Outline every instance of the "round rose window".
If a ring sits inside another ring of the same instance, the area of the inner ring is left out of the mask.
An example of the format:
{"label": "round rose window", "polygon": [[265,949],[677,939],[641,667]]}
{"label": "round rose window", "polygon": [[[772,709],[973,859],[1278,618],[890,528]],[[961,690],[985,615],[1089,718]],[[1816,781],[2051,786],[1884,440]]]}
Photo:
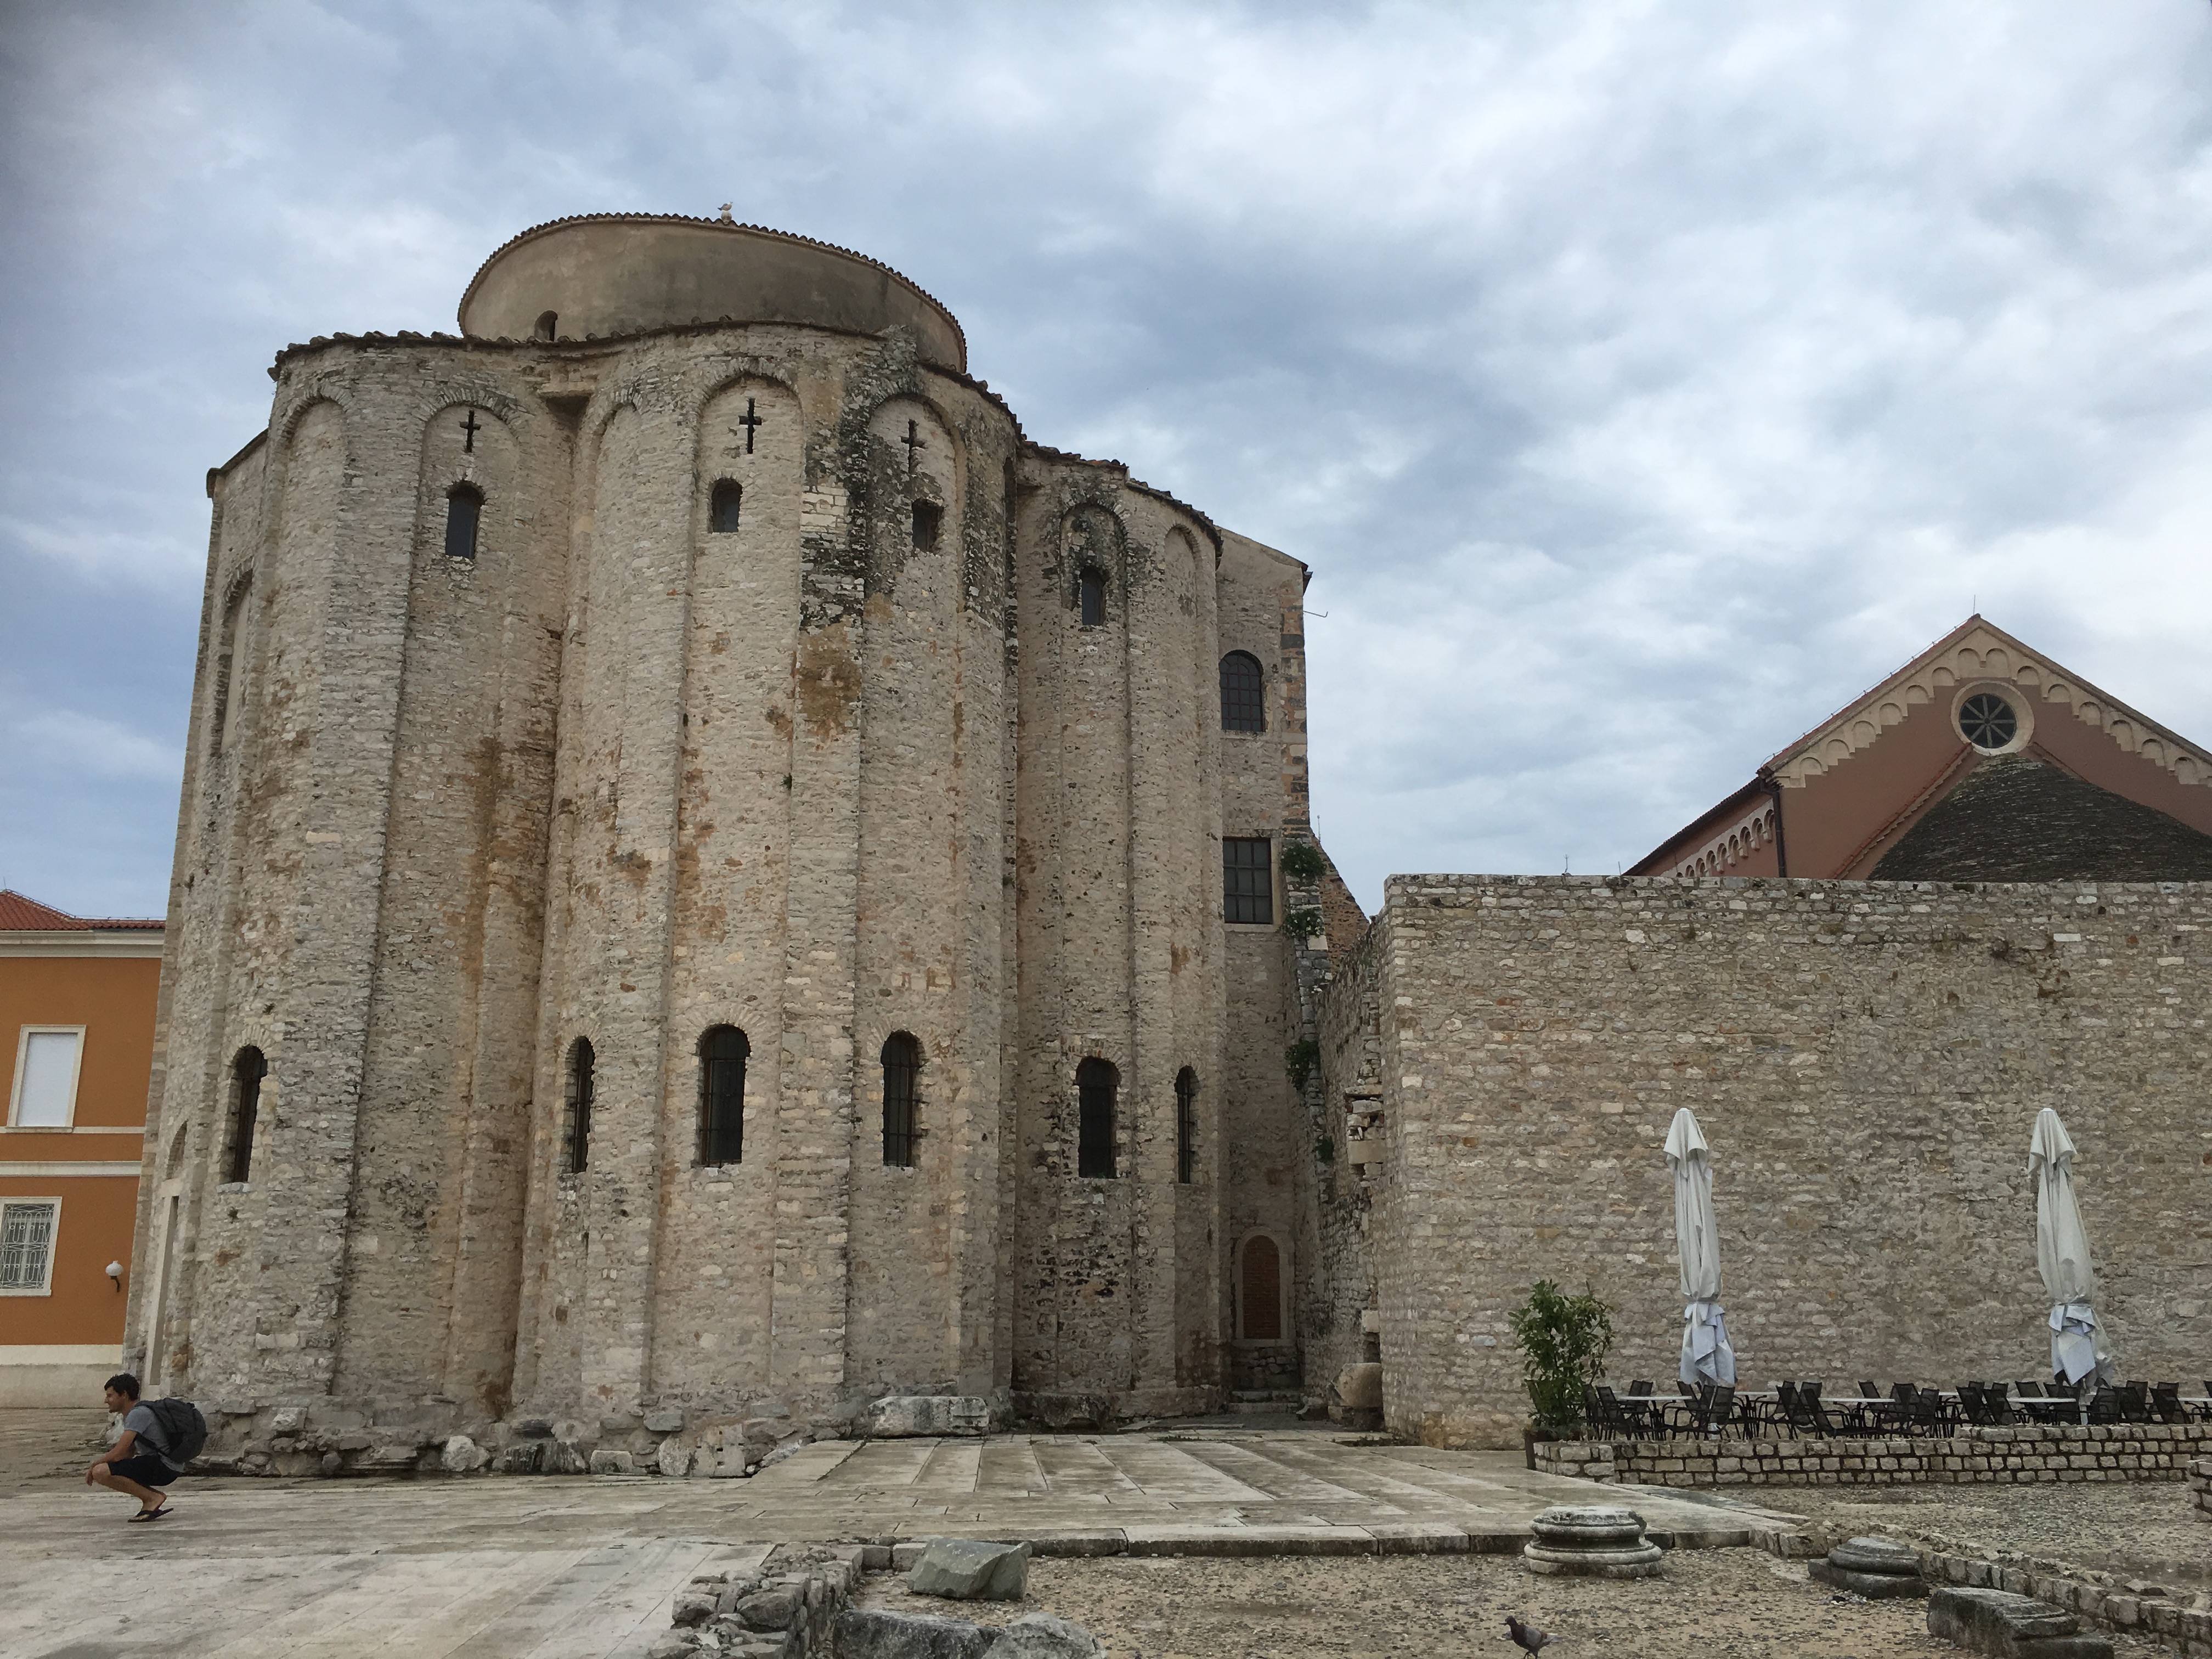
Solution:
{"label": "round rose window", "polygon": [[2014,740],[2018,730],[2017,714],[2002,697],[1991,693],[1978,693],[1967,698],[1960,708],[1959,719],[1961,733],[1972,745],[1988,753],[2003,750]]}

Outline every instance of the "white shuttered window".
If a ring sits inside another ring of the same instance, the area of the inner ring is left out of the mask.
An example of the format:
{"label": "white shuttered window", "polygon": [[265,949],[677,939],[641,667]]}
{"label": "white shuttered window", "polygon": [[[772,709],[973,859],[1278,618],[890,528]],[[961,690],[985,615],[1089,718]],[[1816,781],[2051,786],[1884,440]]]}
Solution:
{"label": "white shuttered window", "polygon": [[18,1066],[10,1122],[19,1127],[66,1127],[71,1124],[82,1038],[82,1030],[26,1028],[20,1034]]}

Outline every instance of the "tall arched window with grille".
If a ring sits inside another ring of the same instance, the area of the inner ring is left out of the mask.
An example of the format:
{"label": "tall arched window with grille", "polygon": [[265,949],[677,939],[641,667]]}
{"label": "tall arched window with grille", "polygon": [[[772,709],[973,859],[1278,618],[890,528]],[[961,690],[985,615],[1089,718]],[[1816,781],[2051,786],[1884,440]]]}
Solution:
{"label": "tall arched window with grille", "polygon": [[595,1052],[589,1040],[580,1036],[572,1043],[565,1077],[562,1136],[562,1167],[567,1173],[580,1173],[587,1167],[595,1085]]}
{"label": "tall arched window with grille", "polygon": [[718,1025],[707,1031],[700,1040],[698,1163],[702,1165],[735,1164],[742,1162],[745,1067],[750,1051],[749,1041],[742,1031],[729,1025]]}
{"label": "tall arched window with grille", "polygon": [[250,1178],[259,1097],[268,1067],[263,1051],[251,1045],[241,1049],[234,1060],[232,1097],[225,1140],[224,1181],[232,1183],[246,1183]]}
{"label": "tall arched window with grille", "polygon": [[1222,730],[1234,732],[1264,732],[1266,729],[1264,676],[1259,659],[1246,652],[1234,651],[1224,655],[1219,663],[1219,678]]}
{"label": "tall arched window with grille", "polygon": [[1194,1103],[1199,1086],[1194,1071],[1187,1066],[1177,1073],[1175,1087],[1176,1104],[1176,1180],[1182,1185],[1194,1182],[1197,1159],[1197,1126]]}
{"label": "tall arched window with grille", "polygon": [[898,1031],[887,1039],[880,1054],[883,1073],[883,1163],[889,1167],[912,1167],[915,1164],[919,1137],[917,1087],[921,1057],[920,1042],[910,1034]]}
{"label": "tall arched window with grille", "polygon": [[1109,1061],[1093,1057],[1080,1062],[1076,1073],[1079,1097],[1078,1175],[1083,1178],[1111,1179],[1116,1177],[1115,1127],[1119,1073]]}
{"label": "tall arched window with grille", "polygon": [[1282,1338],[1280,1251],[1273,1238],[1257,1234],[1245,1242],[1241,1266],[1239,1305],[1241,1336],[1247,1340],[1279,1341]]}

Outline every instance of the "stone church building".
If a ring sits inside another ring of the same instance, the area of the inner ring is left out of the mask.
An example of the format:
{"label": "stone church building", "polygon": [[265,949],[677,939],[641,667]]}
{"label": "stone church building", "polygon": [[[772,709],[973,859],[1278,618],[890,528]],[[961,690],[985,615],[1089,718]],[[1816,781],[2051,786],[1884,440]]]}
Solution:
{"label": "stone church building", "polygon": [[1625,878],[1394,877],[1371,927],[1313,837],[1307,793],[1302,564],[1103,462],[1039,445],[969,366],[959,323],[918,286],[863,255],[731,222],[605,214],[538,226],[493,253],[461,297],[458,334],[322,337],[279,353],[269,428],[207,478],[214,516],[169,915],[125,1355],[155,1388],[210,1407],[216,1457],[294,1474],[490,1457],[516,1471],[651,1455],[664,1471],[738,1474],[793,1436],[1085,1424],[1318,1398],[1360,1364],[1397,1431],[1439,1443],[1516,1442],[1525,1405],[1504,1317],[1539,1276],[1595,1285],[1618,1307],[1623,1364],[1664,1376],[1677,1340],[1665,1125],[1691,1104],[1714,1146],[1730,1328],[1751,1376],[2030,1376],[2039,1321],[2025,1145],[2039,1105],[2066,1115],[2116,1343],[2142,1370],[2197,1364],[2212,1342],[2212,757],[1977,617],[1774,759]]}
{"label": "stone church building", "polygon": [[931,1395],[941,1414],[1075,1419],[1188,1411],[1299,1383],[1292,1322],[1297,1151],[1307,1112],[1285,1067],[1323,905],[1358,921],[1308,824],[1301,564],[1104,463],[1038,445],[968,364],[961,325],[928,294],[871,258],[726,221],[595,215],[536,227],[495,252],[461,298],[459,334],[320,337],[279,355],[269,428],[208,477],[214,520],[172,897],[173,932],[131,1329],[152,1385],[237,1407],[233,1430],[265,1444],[270,1401],[362,1428],[414,1417],[426,1433],[537,1418],[586,1441],[659,1417],[839,1425],[883,1395]]}

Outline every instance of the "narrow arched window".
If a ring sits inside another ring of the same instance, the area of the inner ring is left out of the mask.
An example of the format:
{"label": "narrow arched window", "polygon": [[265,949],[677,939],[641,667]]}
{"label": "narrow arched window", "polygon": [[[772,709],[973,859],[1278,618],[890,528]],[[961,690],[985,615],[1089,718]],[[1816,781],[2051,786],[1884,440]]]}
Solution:
{"label": "narrow arched window", "polygon": [[720,479],[714,484],[710,499],[710,531],[714,533],[734,533],[739,529],[742,492],[739,483],[732,479]]}
{"label": "narrow arched window", "polygon": [[225,602],[218,640],[212,710],[210,723],[210,752],[219,755],[223,750],[233,690],[236,653],[242,648],[240,637],[251,585],[251,572],[235,582]]}
{"label": "narrow arched window", "polygon": [[1091,1057],[1078,1066],[1079,1120],[1078,1173],[1080,1177],[1109,1179],[1116,1177],[1115,1122],[1118,1072],[1109,1062]]}
{"label": "narrow arched window", "polygon": [[711,1029],[702,1036],[697,1051],[700,1058],[698,1161],[702,1165],[734,1164],[742,1162],[745,1067],[750,1047],[743,1031],[724,1024]]}
{"label": "narrow arched window", "polygon": [[1085,567],[1079,571],[1078,578],[1078,594],[1080,625],[1085,628],[1103,626],[1105,621],[1105,584],[1103,575],[1093,567]]}
{"label": "narrow arched window", "polygon": [[943,509],[939,504],[924,500],[916,500],[911,505],[911,533],[913,546],[919,550],[933,550],[937,547],[941,533]]}
{"label": "narrow arched window", "polygon": [[562,1164],[568,1173],[581,1173],[587,1166],[595,1086],[595,1053],[589,1040],[579,1036],[571,1047],[566,1076],[562,1141]]}
{"label": "narrow arched window", "polygon": [[460,483],[449,491],[444,549],[448,558],[472,561],[477,556],[479,524],[484,495],[472,484]]}
{"label": "narrow arched window", "polygon": [[1198,1085],[1194,1070],[1185,1066],[1176,1075],[1175,1088],[1176,1105],[1176,1180],[1182,1185],[1194,1182],[1197,1159],[1197,1129],[1195,1103]]}
{"label": "narrow arched window", "polygon": [[534,337],[539,341],[550,342],[556,338],[558,319],[556,312],[549,310],[541,313],[537,319],[534,330]]}
{"label": "narrow arched window", "polygon": [[1252,1237],[1245,1244],[1241,1265],[1239,1307],[1242,1338],[1251,1340],[1280,1340],[1282,1334],[1281,1304],[1281,1266],[1279,1249],[1273,1238],[1263,1235]]}
{"label": "narrow arched window", "polygon": [[232,1097],[227,1127],[223,1179],[228,1183],[244,1183],[249,1180],[261,1086],[268,1069],[264,1055],[258,1048],[249,1046],[240,1050],[234,1061]]}
{"label": "narrow arched window", "polygon": [[1222,728],[1225,731],[1262,732],[1266,730],[1263,669],[1255,657],[1239,650],[1225,654],[1219,662],[1219,677]]}
{"label": "narrow arched window", "polygon": [[894,1033],[884,1043],[881,1054],[883,1074],[883,1163],[890,1167],[914,1167],[920,1133],[917,1119],[917,1083],[921,1055],[918,1041],[908,1033]]}

